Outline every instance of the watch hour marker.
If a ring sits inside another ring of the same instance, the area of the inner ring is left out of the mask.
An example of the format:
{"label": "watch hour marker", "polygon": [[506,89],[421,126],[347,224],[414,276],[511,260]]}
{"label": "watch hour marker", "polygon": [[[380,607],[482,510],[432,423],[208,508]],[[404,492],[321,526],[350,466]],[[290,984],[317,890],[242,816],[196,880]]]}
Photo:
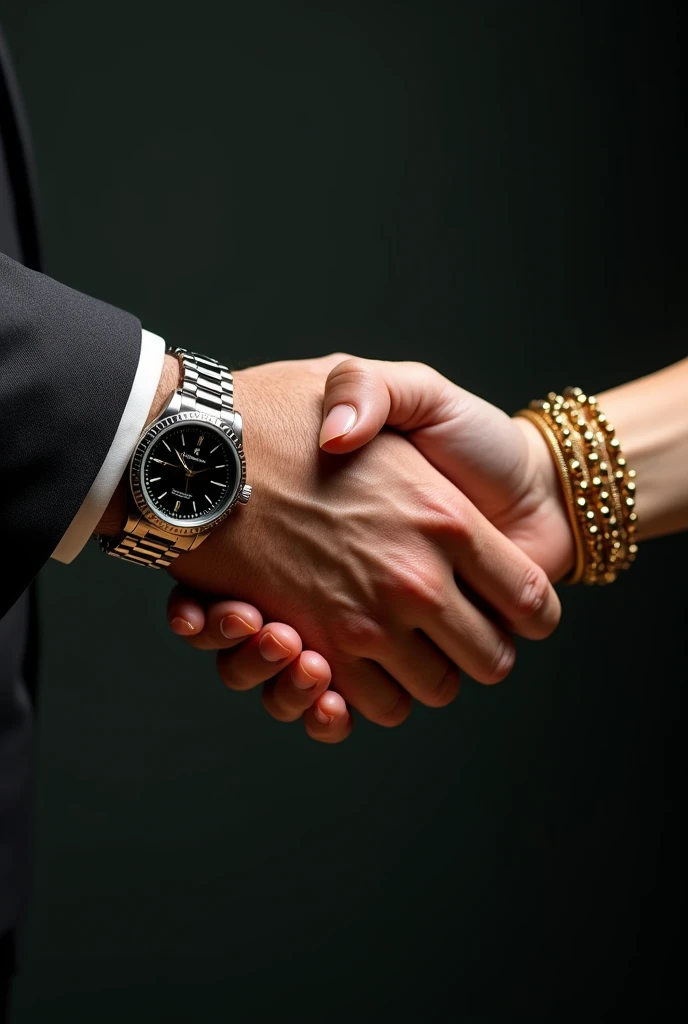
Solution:
{"label": "watch hour marker", "polygon": [[196,505],[195,501],[192,501],[192,504],[193,508],[195,514],[196,512]]}
{"label": "watch hour marker", "polygon": [[209,503],[212,504],[213,502],[211,498],[206,494],[204,496]]}
{"label": "watch hour marker", "polygon": [[174,511],[176,514],[179,510],[181,506],[181,502],[182,501],[178,500],[175,505],[174,510]]}
{"label": "watch hour marker", "polygon": [[185,443],[184,434],[182,431],[181,434],[182,446],[185,447]]}
{"label": "watch hour marker", "polygon": [[157,482],[161,480],[161,477],[156,477],[158,478],[152,478],[150,479],[150,483],[155,482]]}
{"label": "watch hour marker", "polygon": [[200,447],[204,439],[205,434],[200,434],[197,441],[196,446],[197,448]]}
{"label": "watch hour marker", "polygon": [[210,480],[211,484],[221,487],[221,488],[225,486],[224,484],[213,480]]}
{"label": "watch hour marker", "polygon": [[218,468],[223,469],[225,468],[225,463],[218,465],[215,466],[216,470]]}
{"label": "watch hour marker", "polygon": [[213,454],[220,446],[220,444],[218,444],[211,450],[210,454]]}
{"label": "watch hour marker", "polygon": [[159,495],[158,499],[159,501],[163,499],[166,495],[169,492],[163,492],[163,494]]}
{"label": "watch hour marker", "polygon": [[[171,450],[169,446],[165,440],[163,438],[163,443],[169,452],[171,453]],[[161,460],[156,460],[159,461]]]}

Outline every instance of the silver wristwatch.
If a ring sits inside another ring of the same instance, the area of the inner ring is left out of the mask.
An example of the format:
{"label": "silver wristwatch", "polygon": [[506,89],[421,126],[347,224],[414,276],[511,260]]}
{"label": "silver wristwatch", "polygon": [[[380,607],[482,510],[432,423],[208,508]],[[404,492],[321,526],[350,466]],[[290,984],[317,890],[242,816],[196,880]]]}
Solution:
{"label": "silver wristwatch", "polygon": [[167,408],[142,434],[131,459],[129,509],[123,532],[119,537],[99,537],[101,548],[108,554],[152,568],[167,567],[181,553],[196,548],[220,522],[228,516],[235,504],[248,502],[252,489],[246,482],[246,463],[242,443],[242,419],[233,406],[233,378],[227,367],[208,357],[176,348],[173,352],[181,362],[182,379]]}

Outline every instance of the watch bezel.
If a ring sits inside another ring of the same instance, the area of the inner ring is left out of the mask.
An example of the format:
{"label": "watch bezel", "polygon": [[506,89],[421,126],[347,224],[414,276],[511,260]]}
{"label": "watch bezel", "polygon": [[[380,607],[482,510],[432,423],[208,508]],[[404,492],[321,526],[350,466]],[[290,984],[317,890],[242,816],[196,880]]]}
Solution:
{"label": "watch bezel", "polygon": [[[176,536],[195,536],[208,531],[227,518],[238,500],[246,481],[246,461],[241,441],[230,425],[218,418],[200,411],[174,413],[163,417],[149,426],[139,440],[130,462],[129,480],[131,493],[137,508],[146,521],[165,534]],[[178,525],[161,517],[147,501],[141,483],[141,470],[145,454],[162,433],[178,424],[190,423],[209,424],[225,436],[235,449],[239,460],[240,470],[234,491],[226,508],[208,521],[200,524]]]}

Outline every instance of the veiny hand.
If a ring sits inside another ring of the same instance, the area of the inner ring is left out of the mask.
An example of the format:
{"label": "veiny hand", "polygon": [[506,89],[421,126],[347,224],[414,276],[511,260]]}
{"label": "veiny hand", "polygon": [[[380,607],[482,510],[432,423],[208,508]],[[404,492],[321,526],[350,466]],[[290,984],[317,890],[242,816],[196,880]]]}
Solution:
{"label": "veiny hand", "polygon": [[[460,666],[482,683],[503,680],[515,662],[510,630],[535,639],[550,635],[560,616],[559,602],[543,571],[496,528],[403,438],[387,433],[343,461],[313,450],[321,421],[322,398],[327,374],[341,359],[336,357],[270,364],[235,373],[237,404],[244,416],[244,437],[254,501],[218,527],[198,549],[178,558],[170,571],[181,583],[222,596],[229,590],[264,609],[271,618],[292,623],[309,646],[323,653],[332,667],[334,688],[354,707],[376,723],[395,726],[409,714],[409,694],[431,706],[446,705],[458,692]],[[478,607],[484,600],[494,609],[494,617]]]}
{"label": "veiny hand", "polygon": [[396,428],[450,481],[460,488],[488,520],[544,570],[552,581],[560,580],[574,565],[574,543],[564,500],[549,450],[539,431],[524,418],[511,418],[494,406],[462,389],[425,364],[346,358],[329,373],[324,400],[324,420],[320,438],[323,449],[333,453],[349,453],[372,439],[384,425]]}
{"label": "veiny hand", "polygon": [[177,586],[169,596],[167,614],[171,629],[198,650],[217,651],[217,666],[220,677],[228,688],[241,692],[263,684],[263,703],[267,711],[280,722],[291,722],[303,717],[307,735],[318,741],[333,744],[345,739],[351,731],[352,719],[342,697],[328,688],[332,674],[327,661],[314,651],[303,651],[301,638],[295,630],[283,623],[272,622],[265,625],[258,609],[243,602],[228,600],[205,604],[196,593]]}

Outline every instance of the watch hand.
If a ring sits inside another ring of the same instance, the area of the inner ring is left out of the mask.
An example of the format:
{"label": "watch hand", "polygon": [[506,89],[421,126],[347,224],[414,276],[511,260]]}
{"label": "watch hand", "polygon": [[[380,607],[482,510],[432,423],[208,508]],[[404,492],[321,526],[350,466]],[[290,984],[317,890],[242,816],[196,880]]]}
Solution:
{"label": "watch hand", "polygon": [[174,450],[180,461],[184,469],[188,475],[192,475],[192,471],[189,468],[180,452],[175,448]]}
{"label": "watch hand", "polygon": [[161,465],[170,467],[171,468],[179,468],[177,464],[173,464],[157,458],[151,457],[150,461],[155,462]]}

